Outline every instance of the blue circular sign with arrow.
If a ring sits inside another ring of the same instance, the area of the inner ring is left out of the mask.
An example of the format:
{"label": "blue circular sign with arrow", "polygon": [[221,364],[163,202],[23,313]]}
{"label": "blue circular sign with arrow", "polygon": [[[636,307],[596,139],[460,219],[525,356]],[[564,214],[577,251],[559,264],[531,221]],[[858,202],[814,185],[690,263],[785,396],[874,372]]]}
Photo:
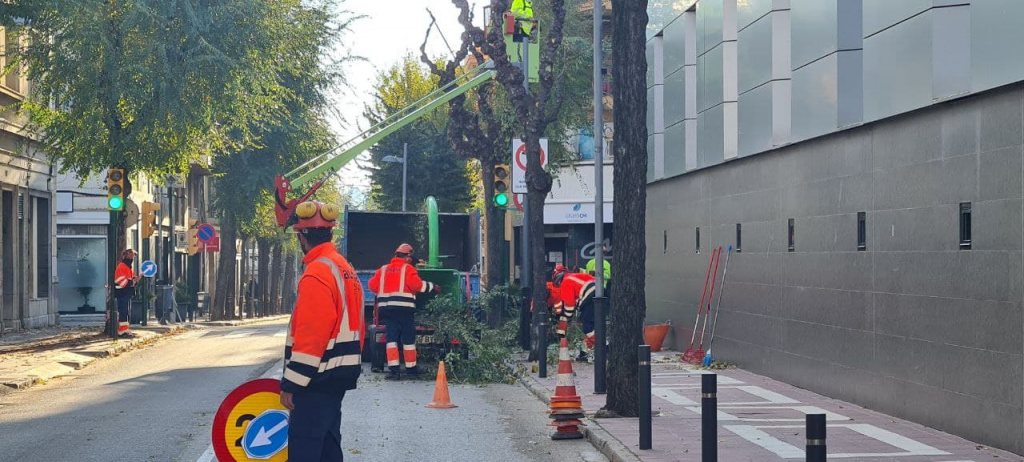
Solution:
{"label": "blue circular sign with arrow", "polygon": [[140,268],[141,275],[148,278],[156,275],[157,271],[157,267],[156,263],[150,260],[148,260],[141,263]]}
{"label": "blue circular sign with arrow", "polygon": [[288,441],[288,414],[284,411],[273,409],[264,412],[250,422],[244,434],[243,441],[243,448],[247,456],[252,459],[269,459],[287,447]]}

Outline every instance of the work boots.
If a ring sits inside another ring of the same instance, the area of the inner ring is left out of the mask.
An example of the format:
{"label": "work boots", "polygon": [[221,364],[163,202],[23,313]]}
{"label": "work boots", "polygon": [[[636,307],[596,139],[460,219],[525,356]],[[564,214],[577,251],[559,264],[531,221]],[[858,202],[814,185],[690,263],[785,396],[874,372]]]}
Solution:
{"label": "work boots", "polygon": [[407,375],[414,376],[418,376],[422,373],[421,372],[417,365],[410,368],[406,368],[405,372]]}
{"label": "work boots", "polygon": [[397,367],[390,367],[384,379],[391,381],[397,381],[401,379],[400,373]]}

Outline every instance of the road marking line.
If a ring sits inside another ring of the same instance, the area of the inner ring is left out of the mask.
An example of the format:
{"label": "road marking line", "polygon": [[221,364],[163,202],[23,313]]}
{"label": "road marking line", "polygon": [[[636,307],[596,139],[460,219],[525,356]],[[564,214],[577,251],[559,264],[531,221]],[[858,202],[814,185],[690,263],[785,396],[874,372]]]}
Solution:
{"label": "road marking line", "polygon": [[284,337],[288,334],[287,333],[285,330],[281,330],[276,332],[273,334],[273,337]]}
{"label": "road marking line", "polygon": [[214,456],[215,456],[213,447],[211,444],[207,449],[197,460],[197,462],[214,462]]}
{"label": "road marking line", "polygon": [[758,386],[741,386],[736,388],[758,397],[765,399],[767,401],[761,402],[724,403],[722,404],[735,405],[747,405],[770,404],[800,404],[800,402],[791,398],[785,396],[781,394],[768,390]]}
{"label": "road marking line", "polygon": [[[719,421],[760,422],[804,422],[806,418],[759,418],[741,417],[723,412],[722,409],[734,409],[744,411],[769,410],[780,409],[793,410],[807,414],[826,414],[826,421],[846,421],[853,420],[848,417],[813,406],[759,406],[755,407],[745,406],[718,406],[717,416]],[[692,406],[687,408],[698,415],[702,414],[700,406]]]}
{"label": "road marking line", "polygon": [[224,336],[225,339],[229,339],[242,338],[250,336],[254,334],[255,332],[251,330],[241,330],[239,331],[235,331],[229,334]]}
{"label": "road marking line", "polygon": [[[948,455],[949,453],[897,434],[869,424],[832,424],[830,428],[847,428],[875,440],[903,450],[906,452],[872,453],[829,453],[828,458],[883,458]],[[761,429],[804,429],[804,425],[761,426],[745,425],[726,425],[722,427],[749,441],[774,453],[780,457],[790,459],[804,458],[805,454],[803,450],[772,436]]]}
{"label": "road marking line", "polygon": [[699,404],[669,389],[661,388],[652,388],[652,394],[661,398],[673,404],[685,406],[693,406]]}

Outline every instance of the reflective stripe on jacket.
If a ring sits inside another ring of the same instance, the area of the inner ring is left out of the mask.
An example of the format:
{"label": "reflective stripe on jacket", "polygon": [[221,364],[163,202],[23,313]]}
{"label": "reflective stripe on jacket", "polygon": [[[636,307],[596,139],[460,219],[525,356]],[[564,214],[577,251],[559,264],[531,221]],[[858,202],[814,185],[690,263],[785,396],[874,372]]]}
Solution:
{"label": "reflective stripe on jacket", "polygon": [[430,282],[424,281],[419,277],[417,269],[401,258],[393,258],[390,263],[380,268],[368,282],[368,287],[372,290],[376,290],[376,297],[378,308],[396,307],[414,309],[417,293],[426,293],[432,291],[435,285]]}
{"label": "reflective stripe on jacket", "polygon": [[361,354],[364,336],[363,301],[362,287],[353,268],[337,251],[332,243],[325,243],[312,248],[303,259],[306,269],[298,284],[298,296],[288,329],[285,352],[285,367],[281,384],[282,391],[293,393],[305,389],[331,394],[355,388],[361,369]]}
{"label": "reflective stripe on jacket", "polygon": [[120,262],[116,267],[114,277],[115,295],[119,297],[123,297],[131,295],[133,291],[130,290],[134,283],[134,274],[132,268],[123,262]]}
{"label": "reflective stripe on jacket", "polygon": [[567,318],[573,317],[576,308],[580,306],[593,296],[596,289],[596,285],[595,278],[589,275],[580,273],[570,273],[565,276],[560,286],[560,304],[563,312]]}

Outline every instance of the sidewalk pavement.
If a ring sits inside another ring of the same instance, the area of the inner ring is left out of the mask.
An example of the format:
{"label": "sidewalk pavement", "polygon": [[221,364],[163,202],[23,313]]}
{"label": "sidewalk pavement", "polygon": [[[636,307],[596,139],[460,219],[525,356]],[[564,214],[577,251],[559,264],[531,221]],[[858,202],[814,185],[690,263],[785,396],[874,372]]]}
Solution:
{"label": "sidewalk pavement", "polygon": [[159,338],[179,333],[194,327],[183,324],[165,326],[132,326],[133,338],[113,340],[98,327],[88,328],[78,328],[56,327],[6,334],[0,340],[0,393],[5,389],[24,389],[60,377],[87,366],[99,359],[118,355],[123,352],[151,343]]}
{"label": "sidewalk pavement", "polygon": [[[587,419],[584,429],[588,439],[613,462],[638,461],[652,462],[699,461],[701,451],[700,374],[718,373],[718,433],[719,461],[746,461],[804,460],[805,414],[825,413],[828,421],[827,440],[829,458],[856,461],[896,460],[906,462],[947,461],[968,462],[1022,460],[1021,456],[976,444],[962,438],[827,397],[739,369],[707,371],[679,361],[679,352],[667,351],[652,354],[653,449],[641,451],[638,446],[639,434],[637,418]],[[605,395],[593,395],[593,364],[572,362],[576,387],[587,415],[591,416],[605,404]],[[546,402],[554,389],[557,374],[553,368],[546,379],[538,379],[535,373],[525,374],[523,384]]]}
{"label": "sidewalk pavement", "polygon": [[227,326],[241,326],[260,323],[276,321],[289,318],[291,314],[286,314],[282,315],[278,315],[255,318],[215,321],[208,321],[196,322],[199,324],[206,326],[218,326],[222,327]]}

